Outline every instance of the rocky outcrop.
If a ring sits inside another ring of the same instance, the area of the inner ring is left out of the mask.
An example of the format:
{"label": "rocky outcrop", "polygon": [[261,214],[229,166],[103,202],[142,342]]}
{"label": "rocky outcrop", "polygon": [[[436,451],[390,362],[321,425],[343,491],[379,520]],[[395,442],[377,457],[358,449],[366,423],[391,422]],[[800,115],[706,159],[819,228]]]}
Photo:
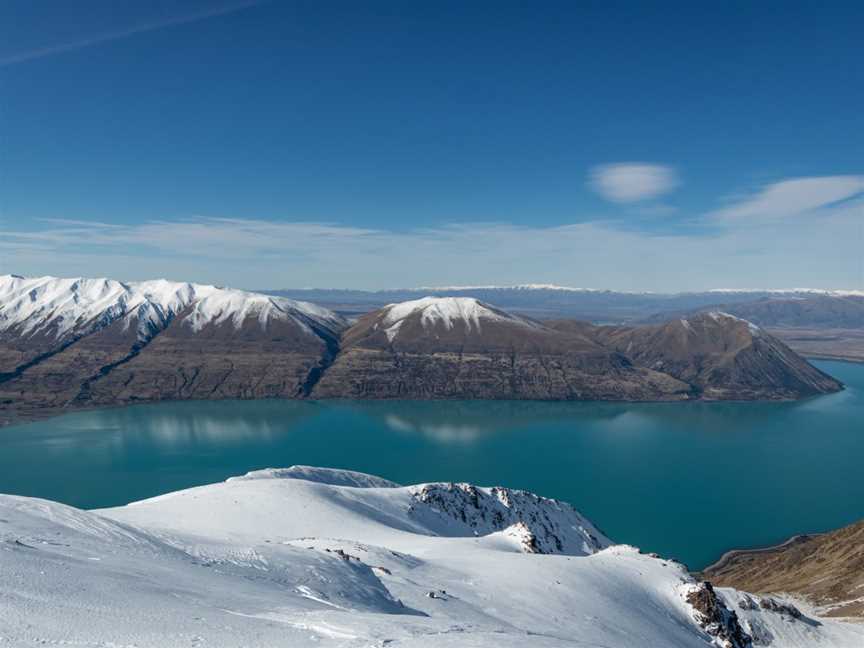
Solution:
{"label": "rocky outcrop", "polygon": [[687,585],[684,594],[686,602],[692,607],[695,620],[716,643],[723,648],[752,648],[753,644],[752,638],[742,627],[739,621],[737,613],[727,607],[722,598],[718,596],[710,582],[705,581],[700,583]]}
{"label": "rocky outcrop", "polygon": [[515,538],[523,551],[527,553],[581,555],[590,555],[610,545],[611,541],[589,521],[568,504],[555,500],[544,498],[525,491],[499,487],[483,488],[463,483],[435,483],[412,487],[411,494],[414,501],[409,510],[409,515],[435,527],[435,519],[450,525],[454,524],[465,529],[465,535],[483,536],[501,531],[511,538]]}

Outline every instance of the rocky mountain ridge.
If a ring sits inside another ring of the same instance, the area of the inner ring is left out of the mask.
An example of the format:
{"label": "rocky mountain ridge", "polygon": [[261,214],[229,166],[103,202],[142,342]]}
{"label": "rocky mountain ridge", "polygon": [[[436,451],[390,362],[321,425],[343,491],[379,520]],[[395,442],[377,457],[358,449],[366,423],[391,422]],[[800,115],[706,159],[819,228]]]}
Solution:
{"label": "rocky mountain ridge", "polygon": [[218,287],[163,281],[125,283],[104,279],[25,278],[8,275],[0,278],[0,420],[21,420],[78,407],[94,407],[160,400],[238,398],[373,398],[593,400],[791,399],[837,390],[842,385],[809,365],[771,335],[737,318],[709,313],[655,327],[599,327],[571,320],[544,323],[499,309],[472,297],[431,297],[390,305],[362,317],[352,325],[336,313],[310,303]]}

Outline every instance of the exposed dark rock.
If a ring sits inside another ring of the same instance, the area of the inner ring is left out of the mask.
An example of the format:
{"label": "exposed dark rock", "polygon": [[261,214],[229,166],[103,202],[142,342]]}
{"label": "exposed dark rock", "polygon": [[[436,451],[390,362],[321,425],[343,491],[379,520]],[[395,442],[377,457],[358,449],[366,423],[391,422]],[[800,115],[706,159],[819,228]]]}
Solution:
{"label": "exposed dark rock", "polygon": [[609,540],[587,520],[568,504],[540,497],[528,492],[498,487],[484,490],[470,484],[454,483],[439,483],[420,486],[412,494],[415,501],[410,510],[412,516],[435,516],[458,523],[478,535],[501,531],[516,539],[526,553],[553,554],[564,553],[578,555],[593,553],[609,545]]}
{"label": "exposed dark rock", "polygon": [[802,617],[801,612],[794,606],[790,604],[780,602],[773,598],[769,597],[764,597],[760,599],[760,605],[763,610],[766,610],[789,616],[790,618],[798,619]]}
{"label": "exposed dark rock", "polygon": [[753,644],[752,637],[741,627],[737,614],[733,611],[728,609],[724,602],[715,592],[710,582],[705,581],[692,587],[686,594],[686,601],[693,607],[695,619],[708,635],[717,640],[723,648],[751,648]]}

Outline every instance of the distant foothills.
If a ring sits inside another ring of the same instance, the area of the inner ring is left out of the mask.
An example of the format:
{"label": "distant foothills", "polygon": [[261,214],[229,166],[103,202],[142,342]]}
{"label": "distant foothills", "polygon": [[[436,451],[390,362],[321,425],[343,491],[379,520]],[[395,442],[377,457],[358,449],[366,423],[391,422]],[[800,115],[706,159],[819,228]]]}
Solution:
{"label": "distant foothills", "polygon": [[7,424],[75,409],[167,400],[244,398],[459,399],[609,400],[614,401],[785,400],[838,391],[843,385],[807,362],[778,337],[777,332],[797,331],[786,340],[811,336],[824,345],[832,330],[851,336],[864,329],[864,294],[821,291],[761,292],[731,291],[669,295],[564,289],[552,286],[445,288],[374,292],[317,290],[254,292],[165,280],[122,282],[112,279],[0,276],[0,422]]}

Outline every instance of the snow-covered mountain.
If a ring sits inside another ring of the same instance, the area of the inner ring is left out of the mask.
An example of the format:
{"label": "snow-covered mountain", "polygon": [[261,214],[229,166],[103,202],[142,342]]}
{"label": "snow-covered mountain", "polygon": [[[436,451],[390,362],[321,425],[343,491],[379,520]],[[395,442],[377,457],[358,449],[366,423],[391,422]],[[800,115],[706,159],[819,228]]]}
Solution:
{"label": "snow-covered mountain", "polygon": [[343,318],[328,310],[309,303],[231,289],[161,280],[128,283],[104,279],[5,276],[0,277],[0,422],[54,413],[70,406],[96,406],[165,399],[294,397],[305,394],[320,368],[335,351],[340,332],[348,325]]}
{"label": "snow-covered mountain", "polygon": [[0,643],[11,646],[52,645],[162,647],[166,646],[253,647],[490,647],[745,648],[857,648],[864,643],[864,627],[816,617],[805,604],[710,587],[694,580],[681,564],[614,544],[570,506],[520,491],[455,484],[425,484],[403,487],[380,478],[339,470],[296,467],[265,471],[108,510],[88,512],[44,500],[0,495]]}
{"label": "snow-covered mountain", "polygon": [[319,397],[364,398],[451,398],[581,400],[683,400],[696,398],[729,399],[791,399],[839,390],[841,385],[815,368],[759,327],[726,313],[712,312],[689,319],[680,319],[660,327],[599,327],[573,320],[539,322],[498,309],[472,297],[429,297],[386,306],[362,317],[342,335],[340,352],[315,388]]}
{"label": "snow-covered mountain", "polygon": [[715,318],[710,326],[690,327],[701,334],[655,336],[616,327],[612,330],[573,320],[540,322],[468,296],[429,296],[390,305],[362,316],[352,325],[334,312],[307,302],[211,286],[161,280],[127,283],[105,279],[24,278],[8,275],[0,278],[0,424],[54,414],[71,407],[91,407],[163,400],[242,398],[336,398],[501,399],[657,401],[699,398],[791,399],[839,390],[841,385],[813,368],[769,334],[731,317]]}
{"label": "snow-covered mountain", "polygon": [[539,323],[511,314],[484,303],[474,298],[462,297],[427,297],[385,306],[372,326],[375,331],[381,330],[390,342],[397,338],[403,326],[407,329],[418,326],[426,332],[432,330],[435,336],[456,329],[460,333],[482,333],[482,325],[519,327],[537,330],[542,328]]}
{"label": "snow-covered mountain", "polygon": [[178,323],[197,332],[208,326],[229,323],[237,330],[251,320],[265,328],[273,321],[289,321],[313,335],[310,323],[336,331],[344,327],[344,321],[332,312],[310,303],[209,285],[159,280],[126,283],[104,278],[97,279],[44,277],[30,278],[4,274],[0,279],[0,332],[26,337],[39,335],[63,340],[71,336],[86,334],[120,320],[125,328],[134,327],[140,340],[145,340],[177,317]]}

